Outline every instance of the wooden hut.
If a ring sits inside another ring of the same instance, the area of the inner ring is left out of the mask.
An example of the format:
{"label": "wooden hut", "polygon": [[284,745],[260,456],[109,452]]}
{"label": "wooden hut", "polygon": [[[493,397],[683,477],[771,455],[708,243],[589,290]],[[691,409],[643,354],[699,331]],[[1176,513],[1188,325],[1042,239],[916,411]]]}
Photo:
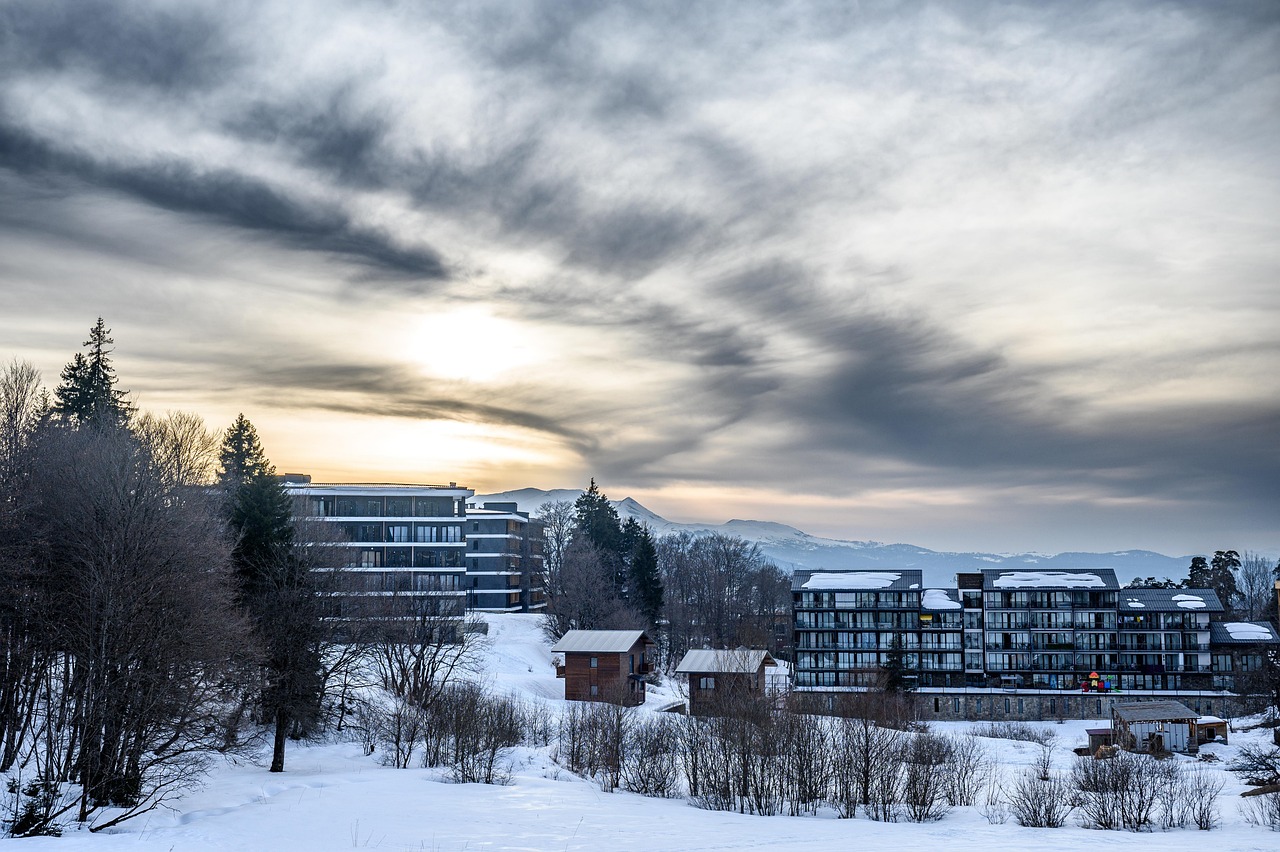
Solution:
{"label": "wooden hut", "polygon": [[565,699],[573,701],[600,701],[628,705],[637,705],[645,702],[645,676],[653,670],[653,650],[655,643],[642,630],[569,630],[551,649],[553,653],[562,655],[563,662],[557,664],[557,677],[565,678]]}
{"label": "wooden hut", "polygon": [[724,704],[742,696],[762,695],[766,689],[766,669],[778,664],[768,651],[742,648],[735,650],[691,650],[686,653],[675,672],[688,677],[689,715],[715,715]]}
{"label": "wooden hut", "polygon": [[1200,715],[1179,702],[1170,700],[1117,704],[1112,709],[1112,728],[1115,745],[1126,750],[1152,753],[1170,751],[1184,752],[1194,750],[1195,742],[1191,735],[1192,725]]}

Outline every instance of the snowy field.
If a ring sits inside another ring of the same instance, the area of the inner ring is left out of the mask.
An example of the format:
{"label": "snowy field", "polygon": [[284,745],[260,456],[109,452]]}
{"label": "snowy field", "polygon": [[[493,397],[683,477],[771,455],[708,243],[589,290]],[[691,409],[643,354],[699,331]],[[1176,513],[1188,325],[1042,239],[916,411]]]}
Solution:
{"label": "snowy field", "polygon": [[[441,770],[385,768],[355,744],[290,745],[286,773],[271,775],[262,764],[218,766],[205,787],[184,797],[173,811],[154,812],[95,836],[69,828],[65,837],[6,841],[23,850],[133,850],[162,852],[196,850],[327,850],[378,849],[398,852],[474,852],[478,850],[672,850],[791,849],[821,852],[856,849],[933,848],[955,852],[989,852],[1006,849],[1067,850],[1280,850],[1280,835],[1245,823],[1238,810],[1240,783],[1217,763],[1226,783],[1220,802],[1223,827],[1208,834],[1190,829],[1138,834],[1077,828],[1031,829],[1013,823],[990,825],[975,808],[958,808],[936,823],[878,823],[866,819],[840,820],[831,815],[758,817],[700,810],[680,800],[651,799],[624,792],[609,793],[553,764],[544,749],[513,752],[513,783],[507,786],[462,785],[445,782]],[[536,616],[492,616],[483,676],[493,689],[562,706],[563,683],[555,678],[548,644],[539,634]],[[1009,775],[1030,764],[1040,751],[1035,744],[986,739]],[[1097,722],[1044,723],[1057,735],[1056,762],[1065,770],[1075,758],[1068,749],[1085,743],[1084,729]],[[1243,742],[1267,742],[1270,732],[1232,733],[1232,745],[1211,747],[1226,761]],[[644,713],[680,698],[674,688],[651,690]],[[962,734],[971,727],[967,722],[934,725],[939,732]]]}

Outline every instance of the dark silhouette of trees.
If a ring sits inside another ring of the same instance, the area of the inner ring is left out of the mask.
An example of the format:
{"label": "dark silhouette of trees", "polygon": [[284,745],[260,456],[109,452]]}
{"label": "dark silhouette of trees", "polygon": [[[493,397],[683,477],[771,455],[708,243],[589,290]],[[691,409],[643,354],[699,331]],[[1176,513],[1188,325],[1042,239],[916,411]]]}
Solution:
{"label": "dark silhouette of trees", "polygon": [[109,345],[115,343],[100,316],[90,331],[90,339],[83,343],[89,354],[77,353],[61,372],[61,383],[55,391],[56,403],[53,411],[65,422],[76,425],[123,426],[132,414],[132,407],[127,400],[127,393],[117,388],[117,377],[111,362]]}

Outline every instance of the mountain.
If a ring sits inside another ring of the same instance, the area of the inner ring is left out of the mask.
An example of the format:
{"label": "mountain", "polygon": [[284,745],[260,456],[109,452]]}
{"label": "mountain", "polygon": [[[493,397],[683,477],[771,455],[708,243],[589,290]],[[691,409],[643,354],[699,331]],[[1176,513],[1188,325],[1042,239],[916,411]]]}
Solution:
{"label": "mountain", "polygon": [[[954,573],[995,567],[1051,569],[1078,568],[1111,568],[1123,585],[1135,577],[1184,577],[1191,557],[1171,557],[1147,550],[1130,550],[1105,553],[1070,552],[1053,555],[1038,553],[1007,554],[935,551],[909,544],[833,539],[814,536],[784,524],[766,521],[733,519],[721,524],[671,522],[629,497],[613,502],[621,518],[634,517],[659,535],[686,531],[694,534],[719,532],[758,543],[765,555],[785,570],[808,569],[863,569],[910,568],[922,570],[925,583],[930,586],[954,586]],[[516,502],[522,511],[533,513],[545,503],[563,500],[571,502],[582,492],[569,489],[546,490],[529,488],[474,497],[469,501],[477,506],[485,502]]]}

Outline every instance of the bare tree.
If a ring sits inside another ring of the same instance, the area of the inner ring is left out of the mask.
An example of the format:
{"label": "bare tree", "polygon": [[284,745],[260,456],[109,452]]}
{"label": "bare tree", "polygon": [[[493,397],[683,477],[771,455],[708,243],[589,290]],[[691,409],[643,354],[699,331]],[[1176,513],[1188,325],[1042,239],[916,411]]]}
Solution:
{"label": "bare tree", "polygon": [[549,590],[545,625],[547,633],[553,638],[558,638],[571,629],[616,629],[645,627],[643,617],[628,608],[618,597],[613,577],[613,570],[597,549],[582,537],[572,542],[564,554],[562,566],[553,576]]}
{"label": "bare tree", "polygon": [[1258,553],[1245,550],[1238,573],[1237,589],[1240,595],[1240,615],[1249,620],[1262,620],[1271,618],[1276,609],[1276,594],[1274,588],[1273,567],[1269,560]]}
{"label": "bare tree", "polygon": [[563,564],[565,555],[573,537],[575,514],[573,501],[564,500],[543,503],[532,516],[543,525],[544,547],[544,567],[549,579],[554,577]]}
{"label": "bare tree", "polygon": [[200,416],[192,412],[167,412],[162,418],[145,411],[135,419],[133,430],[147,446],[169,480],[184,485],[207,485],[213,482],[217,467],[221,437],[218,432],[208,429]]}

